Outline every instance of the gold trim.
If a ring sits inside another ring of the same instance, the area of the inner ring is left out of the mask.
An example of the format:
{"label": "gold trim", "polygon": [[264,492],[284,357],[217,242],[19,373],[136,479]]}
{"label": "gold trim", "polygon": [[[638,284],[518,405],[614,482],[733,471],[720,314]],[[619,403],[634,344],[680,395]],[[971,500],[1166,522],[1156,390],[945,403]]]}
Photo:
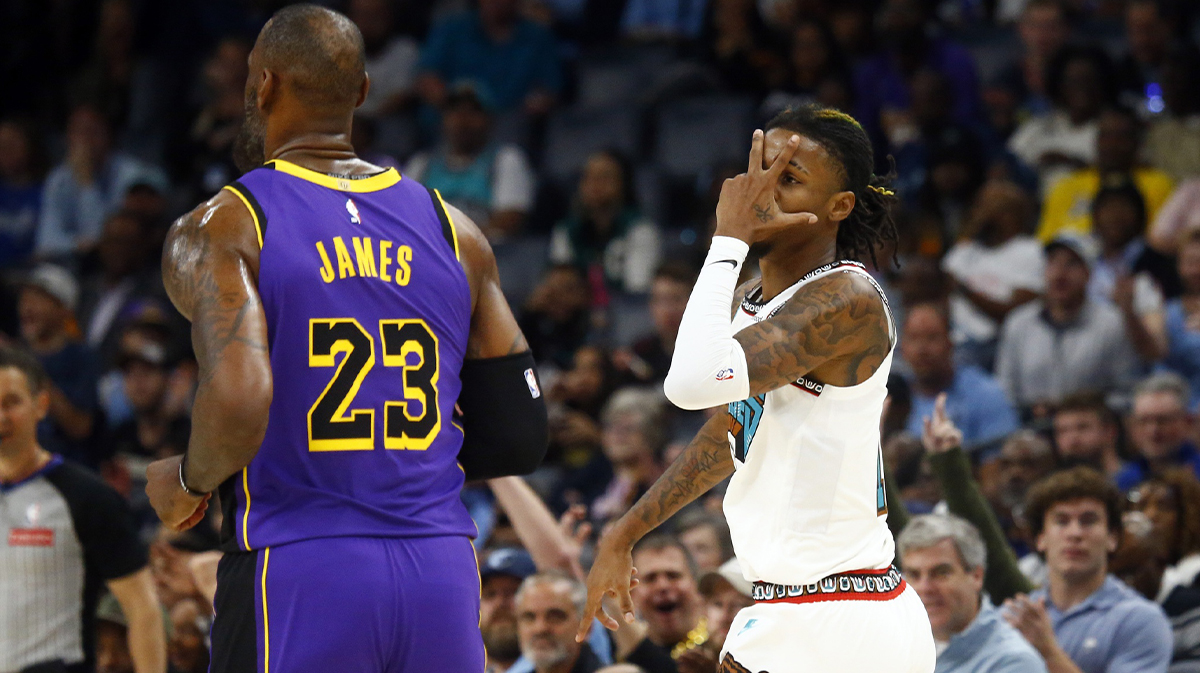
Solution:
{"label": "gold trim", "polygon": [[345,192],[362,193],[378,191],[393,186],[401,180],[400,174],[394,168],[390,168],[383,172],[369,177],[350,179],[333,176],[308,169],[284,160],[276,159],[265,164],[277,170],[327,188]]}
{"label": "gold trim", "polygon": [[267,590],[266,585],[268,564],[269,564],[270,547],[266,547],[265,552],[261,583],[263,612],[264,648],[264,673],[269,673],[269,624],[267,600]]}
{"label": "gold trim", "polygon": [[222,188],[228,190],[235,195],[245,205],[251,216],[254,222],[258,241],[261,250],[263,247],[263,233],[261,224],[255,210],[243,194],[231,185],[227,185]]}
{"label": "gold trim", "polygon": [[439,191],[435,187],[434,192],[441,203],[441,205],[451,229],[456,260],[462,261],[461,260],[456,226],[444,200]]}
{"label": "gold trim", "polygon": [[250,547],[248,540],[248,516],[250,508],[250,495],[248,487],[248,467],[244,467],[242,471],[243,481],[243,486],[246,499],[246,504],[243,516],[243,541],[245,550],[249,551]]}

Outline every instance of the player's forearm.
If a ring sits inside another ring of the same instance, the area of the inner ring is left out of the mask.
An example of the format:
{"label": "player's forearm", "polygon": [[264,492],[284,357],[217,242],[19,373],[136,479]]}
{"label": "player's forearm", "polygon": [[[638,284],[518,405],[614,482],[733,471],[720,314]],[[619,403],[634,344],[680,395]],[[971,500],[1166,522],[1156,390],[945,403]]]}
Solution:
{"label": "player's forearm", "polygon": [[703,409],[749,398],[750,386],[746,356],[741,344],[735,339],[729,312],[742,266],[749,248],[744,242],[728,237],[714,237],[711,249],[689,299],[680,326],[671,365],[664,386],[667,397],[676,405],[686,409]]}
{"label": "player's forearm", "polygon": [[202,370],[193,408],[191,432],[185,467],[187,484],[191,489],[206,492],[213,491],[227,478],[249,464],[256,454],[265,436],[272,393],[271,375],[265,358],[242,356],[227,351],[225,357],[208,372]]}
{"label": "player's forearm", "polygon": [[726,434],[727,418],[723,413],[709,420],[684,451],[652,486],[615,525],[611,534],[620,542],[630,547],[652,530],[690,503],[730,476],[734,470],[733,460]]}

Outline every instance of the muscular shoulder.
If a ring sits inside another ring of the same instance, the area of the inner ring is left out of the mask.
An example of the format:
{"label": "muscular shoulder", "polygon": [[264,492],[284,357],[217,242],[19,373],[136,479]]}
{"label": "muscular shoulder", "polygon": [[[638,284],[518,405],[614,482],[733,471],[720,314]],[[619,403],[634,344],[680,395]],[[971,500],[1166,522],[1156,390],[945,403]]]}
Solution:
{"label": "muscular shoulder", "polygon": [[259,245],[253,219],[245,204],[227,190],[223,190],[175,221],[168,232],[164,246],[162,263],[164,283],[172,300],[183,315],[190,320],[197,290],[196,282],[206,277],[205,268],[212,263],[214,255],[240,257],[256,280],[258,271]]}
{"label": "muscular shoulder", "polygon": [[783,306],[777,316],[791,320],[799,326],[810,328],[818,325],[864,331],[859,340],[877,339],[886,344],[890,344],[889,323],[882,296],[871,281],[861,273],[844,272],[826,275],[804,285]]}

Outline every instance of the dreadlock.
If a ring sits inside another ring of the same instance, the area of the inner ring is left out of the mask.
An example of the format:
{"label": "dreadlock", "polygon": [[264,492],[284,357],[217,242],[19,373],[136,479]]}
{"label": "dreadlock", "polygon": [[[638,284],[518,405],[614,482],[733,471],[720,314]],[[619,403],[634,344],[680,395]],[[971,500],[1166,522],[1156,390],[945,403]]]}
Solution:
{"label": "dreadlock", "polygon": [[898,242],[898,232],[891,209],[898,200],[893,192],[885,188],[893,176],[878,176],[873,173],[874,153],[870,140],[861,125],[851,116],[837,110],[812,104],[785,109],[768,122],[765,130],[780,128],[806,137],[819,144],[832,156],[843,179],[843,189],[855,193],[855,204],[850,214],[839,225],[836,241],[839,258],[865,261],[868,257],[877,269],[876,251],[885,244]]}

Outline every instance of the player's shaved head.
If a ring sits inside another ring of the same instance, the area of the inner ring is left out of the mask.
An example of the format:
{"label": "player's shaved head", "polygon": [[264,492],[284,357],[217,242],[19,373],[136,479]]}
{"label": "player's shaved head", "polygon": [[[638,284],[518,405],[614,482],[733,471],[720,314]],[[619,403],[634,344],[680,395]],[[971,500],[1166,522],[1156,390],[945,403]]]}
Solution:
{"label": "player's shaved head", "polygon": [[285,7],[274,14],[260,33],[256,46],[261,67],[281,74],[300,100],[309,104],[334,108],[343,107],[352,110],[357,104],[365,74],[365,49],[361,33],[352,21],[340,13],[313,4],[299,4]]}

